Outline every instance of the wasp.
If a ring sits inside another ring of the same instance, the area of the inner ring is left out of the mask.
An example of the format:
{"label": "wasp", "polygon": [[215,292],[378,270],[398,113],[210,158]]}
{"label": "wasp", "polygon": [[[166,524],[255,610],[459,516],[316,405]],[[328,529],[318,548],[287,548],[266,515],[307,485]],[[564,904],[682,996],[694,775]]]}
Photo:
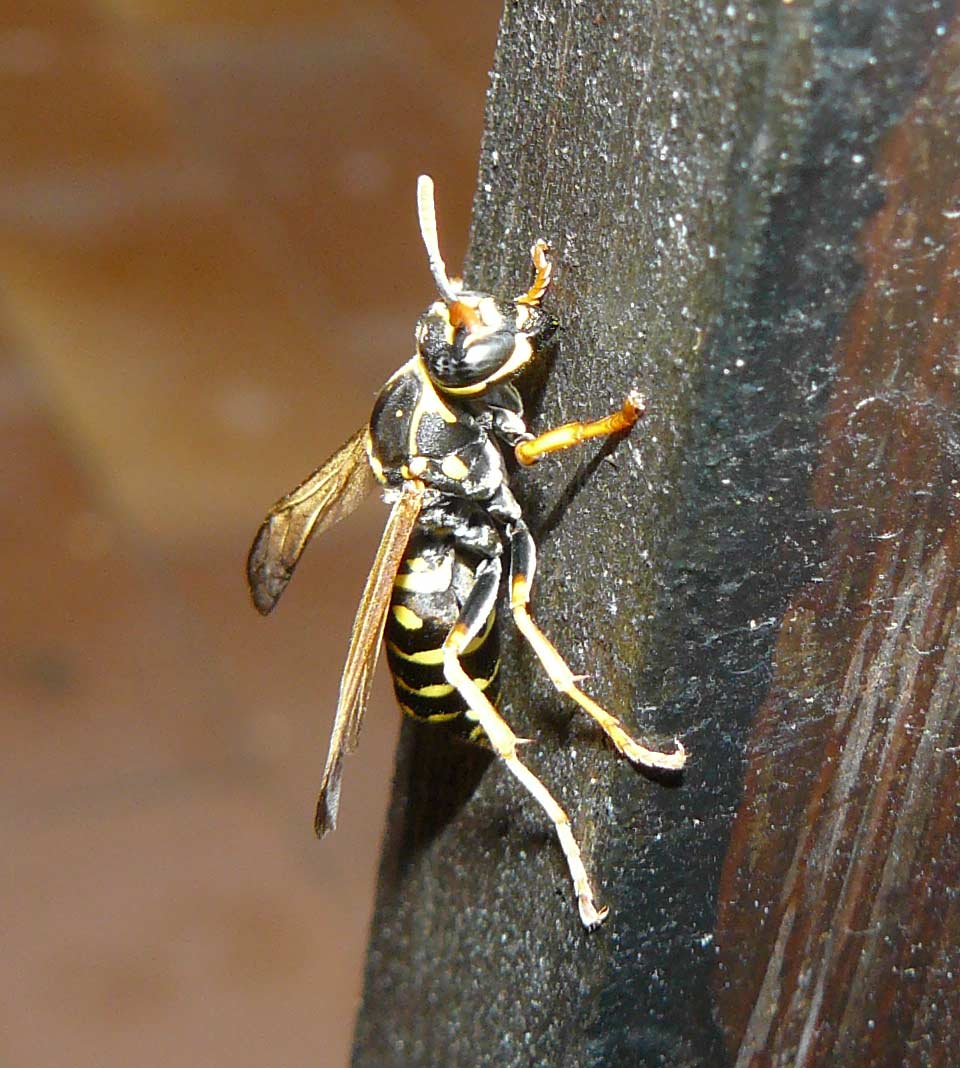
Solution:
{"label": "wasp", "polygon": [[672,754],[651,750],[630,737],[619,720],[580,689],[578,677],[532,619],[529,608],[537,550],[522,509],[510,487],[506,457],[509,451],[522,466],[586,440],[628,431],[645,411],[643,397],[630,391],[619,410],[595,421],[567,423],[534,437],[525,423],[522,400],[512,380],[546,347],[560,324],[540,306],[550,284],[552,267],[547,243],[541,238],[531,248],[534,276],[530,289],[509,302],[465,287],[461,280],[449,278],[439,250],[432,179],[424,175],[418,179],[417,196],[420,231],[439,296],[417,321],[415,354],[382,387],[369,420],[323,465],[269,511],[250,549],[247,571],[253,600],[260,613],[269,614],[285,589],[308,541],[350,513],[377,483],[391,510],[354,620],[315,817],[319,837],[335,828],[344,756],[355,748],[380,647],[384,642],[399,704],[408,716],[489,746],[543,809],[553,824],[566,860],[583,925],[593,929],[609,911],[598,906],[567,813],[517,754],[521,742],[498,709],[500,663],[495,623],[503,576],[507,571],[509,607],[514,622],[542,664],[554,686],[587,713],[631,762],[647,768],[680,769],[687,755],[678,740]]}

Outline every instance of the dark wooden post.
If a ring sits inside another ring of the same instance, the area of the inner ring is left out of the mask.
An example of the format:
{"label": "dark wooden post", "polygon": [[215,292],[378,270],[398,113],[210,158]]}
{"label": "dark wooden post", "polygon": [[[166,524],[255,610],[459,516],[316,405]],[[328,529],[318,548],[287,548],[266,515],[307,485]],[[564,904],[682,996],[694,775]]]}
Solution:
{"label": "dark wooden post", "polygon": [[504,624],[507,713],[521,735],[537,739],[524,756],[569,809],[610,918],[599,932],[584,933],[572,904],[562,858],[543,815],[498,765],[411,728],[402,742],[354,1058],[357,1068],[692,1065],[946,1065],[959,1043],[958,649],[960,442],[956,313],[960,182],[957,28],[943,6],[899,2],[694,5],[530,0],[506,5],[496,59],[467,279],[510,295],[528,279],[527,248],[540,234],[553,243],[558,270],[551,303],[565,326],[555,357],[531,374],[527,394],[535,428],[605,412],[633,385],[648,395],[649,414],[627,439],[550,459],[515,480],[542,546],[534,609],[543,627],[606,704],[651,742],[682,736],[692,760],[679,786],[650,781],[611,752],[592,725],[553,692],[532,657]]}

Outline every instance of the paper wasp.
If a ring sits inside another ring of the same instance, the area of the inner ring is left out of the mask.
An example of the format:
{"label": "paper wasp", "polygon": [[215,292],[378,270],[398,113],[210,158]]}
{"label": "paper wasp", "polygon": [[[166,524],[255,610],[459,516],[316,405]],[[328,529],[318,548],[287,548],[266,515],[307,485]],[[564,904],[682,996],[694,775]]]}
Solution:
{"label": "paper wasp", "polygon": [[634,764],[679,770],[687,757],[679,741],[670,755],[652,750],[631,739],[619,721],[578,688],[578,678],[533,621],[528,610],[537,549],[510,485],[503,453],[511,448],[518,462],[529,466],[548,453],[629,429],[644,412],[643,398],[630,392],[619,411],[595,421],[566,424],[535,437],[525,426],[521,397],[511,381],[549,341],[559,323],[539,307],[550,283],[552,266],[543,239],[532,247],[534,283],[512,302],[468,289],[448,276],[438,246],[432,179],[421,175],[418,185],[419,224],[439,297],[417,322],[415,354],[382,387],[369,422],[319,469],[270,510],[255,539],[248,558],[248,578],[255,606],[266,615],[282,594],[308,540],[351,512],[377,482],[391,510],[354,622],[315,818],[319,837],[334,829],[338,810],[343,756],[355,748],[381,642],[384,638],[397,697],[404,713],[489,745],[551,818],[569,867],[583,924],[590,929],[602,921],[608,910],[598,907],[567,814],[518,756],[519,740],[497,709],[499,656],[494,623],[503,570],[509,569],[509,604],[514,622],[536,654],[557,689],[574,700]]}

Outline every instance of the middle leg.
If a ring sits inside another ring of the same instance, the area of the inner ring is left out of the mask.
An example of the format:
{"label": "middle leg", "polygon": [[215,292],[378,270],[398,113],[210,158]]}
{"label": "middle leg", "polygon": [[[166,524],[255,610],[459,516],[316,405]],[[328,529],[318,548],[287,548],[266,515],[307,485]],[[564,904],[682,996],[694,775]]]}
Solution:
{"label": "middle leg", "polygon": [[536,653],[557,690],[567,695],[598,723],[620,752],[634,763],[647,767],[674,770],[682,768],[686,761],[686,752],[679,740],[675,738],[675,751],[668,754],[643,746],[625,731],[620,720],[605,710],[576,685],[584,676],[576,676],[556,649],[535,623],[529,613],[530,591],[536,567],[536,548],[531,535],[521,520],[510,528],[510,590],[511,608],[516,625]]}

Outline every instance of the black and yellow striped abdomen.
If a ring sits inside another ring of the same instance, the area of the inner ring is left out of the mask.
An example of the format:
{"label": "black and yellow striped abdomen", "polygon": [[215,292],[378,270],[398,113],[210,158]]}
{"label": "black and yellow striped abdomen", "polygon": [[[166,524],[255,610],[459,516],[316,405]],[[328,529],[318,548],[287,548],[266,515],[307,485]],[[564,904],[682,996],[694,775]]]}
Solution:
{"label": "black and yellow striped abdomen", "polygon": [[[383,638],[396,694],[403,712],[420,721],[442,726],[470,740],[482,741],[482,731],[466,715],[467,707],[463,698],[444,676],[442,644],[458,618],[465,600],[474,583],[474,563],[450,544],[415,533],[397,576]],[[495,706],[499,698],[499,651],[493,611],[460,659],[467,673],[474,679]]]}

